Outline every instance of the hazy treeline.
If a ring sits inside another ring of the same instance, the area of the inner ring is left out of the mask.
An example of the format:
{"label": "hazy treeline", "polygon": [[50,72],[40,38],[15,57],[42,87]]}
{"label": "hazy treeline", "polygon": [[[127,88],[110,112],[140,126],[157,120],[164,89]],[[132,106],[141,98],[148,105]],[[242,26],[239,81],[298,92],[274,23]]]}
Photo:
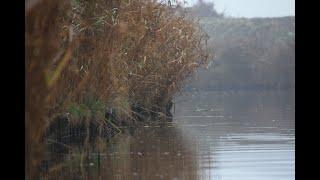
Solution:
{"label": "hazy treeline", "polygon": [[[274,89],[294,87],[295,83],[295,17],[263,18],[236,18],[226,17],[222,15],[211,15],[208,12],[207,15],[197,14],[200,18],[200,22],[204,29],[210,37],[208,44],[214,53],[213,63],[211,61],[209,70],[200,69],[199,74],[199,81],[195,81],[189,88],[195,87],[203,89],[261,89],[270,88]],[[215,7],[209,4],[208,7]],[[216,12],[214,9],[212,12]]]}

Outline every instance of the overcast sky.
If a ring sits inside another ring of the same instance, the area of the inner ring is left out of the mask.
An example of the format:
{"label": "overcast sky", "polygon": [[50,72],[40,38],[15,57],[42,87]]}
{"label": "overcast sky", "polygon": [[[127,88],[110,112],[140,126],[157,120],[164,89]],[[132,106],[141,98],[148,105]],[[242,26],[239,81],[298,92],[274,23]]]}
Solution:
{"label": "overcast sky", "polygon": [[[273,17],[290,16],[294,16],[295,14],[295,0],[205,0],[203,1],[210,2],[214,1],[213,2],[215,3],[216,9],[219,13],[224,11],[226,15],[237,17]],[[196,0],[184,0],[190,5],[192,5],[198,1]]]}

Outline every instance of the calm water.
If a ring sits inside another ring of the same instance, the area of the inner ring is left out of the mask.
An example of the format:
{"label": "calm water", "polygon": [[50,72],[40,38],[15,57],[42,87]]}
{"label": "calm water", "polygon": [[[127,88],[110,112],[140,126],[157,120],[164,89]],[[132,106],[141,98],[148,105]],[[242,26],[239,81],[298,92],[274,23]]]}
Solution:
{"label": "calm water", "polygon": [[175,99],[176,103],[173,122],[161,126],[151,125],[139,128],[132,135],[122,134],[117,135],[106,147],[105,151],[98,153],[91,153],[90,162],[79,169],[77,161],[71,163],[67,161],[68,166],[52,172],[49,179],[82,179],[97,179],[120,180],[125,179],[148,180],[154,179],[177,180],[205,180],[209,179],[220,180],[293,180],[295,173],[295,105],[294,92],[290,91],[270,91],[258,92],[248,91],[246,92],[203,92],[185,93]]}

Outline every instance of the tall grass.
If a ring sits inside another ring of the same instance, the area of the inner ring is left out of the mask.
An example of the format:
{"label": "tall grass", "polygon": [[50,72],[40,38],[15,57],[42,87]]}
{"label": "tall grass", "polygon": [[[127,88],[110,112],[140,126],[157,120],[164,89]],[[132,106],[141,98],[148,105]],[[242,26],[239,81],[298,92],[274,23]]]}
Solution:
{"label": "tall grass", "polygon": [[[134,110],[135,106],[160,115],[166,114],[166,107],[175,93],[179,91],[186,81],[200,65],[207,63],[208,55],[205,48],[206,36],[202,32],[195,20],[186,17],[183,13],[178,15],[172,7],[150,0],[93,0],[89,1],[81,0],[62,1],[52,0],[43,0],[26,10],[26,105],[26,169],[28,178],[37,174],[36,168],[41,158],[42,147],[41,138],[45,131],[59,115],[65,114],[70,121],[87,124],[89,132],[89,123],[95,121],[103,127],[106,122],[104,112],[111,107],[115,112],[115,121],[131,125],[136,124],[136,116],[139,112]],[[85,107],[79,110],[85,115],[80,118],[69,110],[76,106]]]}

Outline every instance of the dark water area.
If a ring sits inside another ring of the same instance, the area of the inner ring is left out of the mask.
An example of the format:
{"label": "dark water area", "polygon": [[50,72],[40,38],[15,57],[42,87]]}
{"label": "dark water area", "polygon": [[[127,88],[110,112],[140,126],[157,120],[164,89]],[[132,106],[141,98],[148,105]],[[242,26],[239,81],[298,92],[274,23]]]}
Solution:
{"label": "dark water area", "polygon": [[123,179],[146,180],[154,179],[177,180],[268,180],[272,179],[281,180],[293,180],[295,173],[295,102],[294,91],[248,91],[228,92],[216,91],[194,92],[186,92],[175,98],[174,117],[173,122],[160,125],[148,125],[139,128],[131,135],[125,133],[117,134],[106,146],[105,150],[101,152],[92,152],[87,163],[80,167],[80,159],[75,155],[67,155],[63,162],[57,164],[57,169],[53,168],[49,174],[47,179],[99,179],[118,180]]}

